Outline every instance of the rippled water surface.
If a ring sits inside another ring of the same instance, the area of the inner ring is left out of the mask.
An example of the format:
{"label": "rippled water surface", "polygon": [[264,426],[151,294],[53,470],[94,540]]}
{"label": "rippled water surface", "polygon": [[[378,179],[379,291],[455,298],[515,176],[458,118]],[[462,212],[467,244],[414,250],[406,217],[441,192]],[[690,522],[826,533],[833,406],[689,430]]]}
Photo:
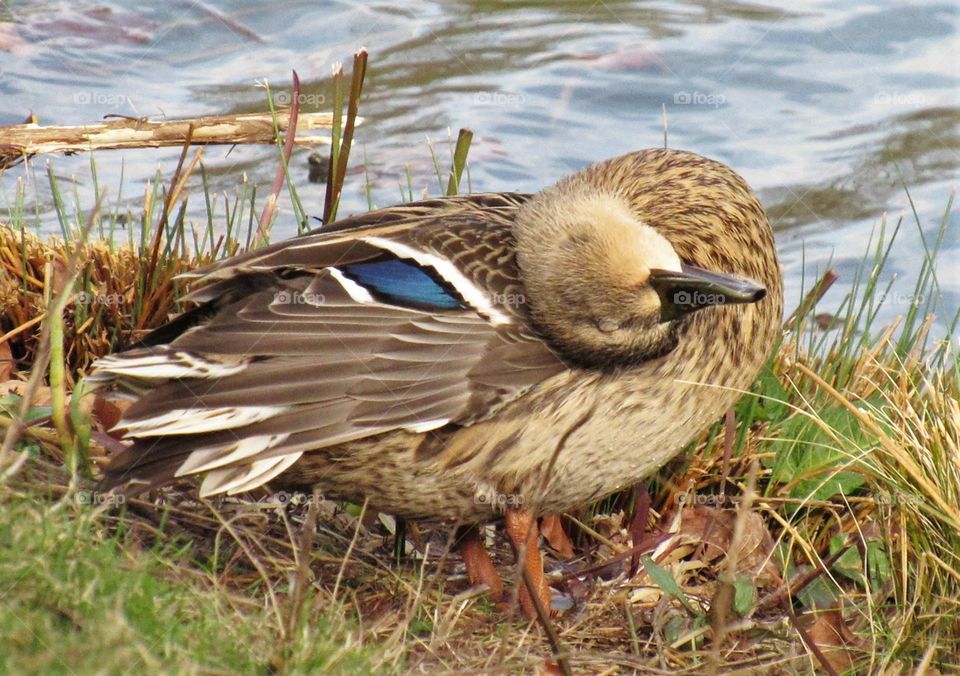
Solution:
{"label": "rippled water surface", "polygon": [[[668,122],[668,143],[728,162],[757,189],[774,223],[787,278],[788,308],[797,303],[805,270],[806,284],[830,262],[842,277],[823,304],[835,308],[882,215],[905,219],[889,271],[900,278],[887,302],[886,319],[906,311],[925,240],[932,241],[947,209],[958,166],[957,5],[947,2],[802,2],[767,4],[743,2],[427,2],[419,3],[182,1],[133,3],[35,0],[0,5],[0,124],[20,123],[31,111],[45,124],[79,124],[112,114],[178,117],[265,109],[261,79],[289,92],[290,70],[296,68],[303,82],[304,109],[329,110],[330,67],[364,45],[370,50],[370,66],[352,164],[340,214],[366,210],[365,173],[379,207],[399,201],[409,172],[415,191],[438,191],[427,138],[446,164],[449,135],[466,126],[475,132],[469,173],[472,190],[534,190],[595,160],[664,143],[664,111]],[[97,176],[112,200],[142,200],[143,183],[160,167],[168,176],[176,165],[177,150],[98,153]],[[242,171],[266,190],[277,168],[273,148],[207,148],[205,160],[214,190],[233,192]],[[953,208],[938,267],[943,300],[938,314],[952,317],[960,304],[960,218]],[[43,227],[59,230],[46,193],[45,163],[36,160],[2,175],[2,194],[12,200],[18,176],[36,183]],[[81,203],[89,208],[94,203],[88,156],[50,160],[57,176],[76,179]],[[319,213],[325,186],[307,181],[307,151],[295,152],[294,177],[306,208]],[[289,208],[277,226],[277,236],[294,234]],[[912,197],[920,227],[912,215],[905,185]],[[202,218],[201,200],[194,200],[197,221]]]}

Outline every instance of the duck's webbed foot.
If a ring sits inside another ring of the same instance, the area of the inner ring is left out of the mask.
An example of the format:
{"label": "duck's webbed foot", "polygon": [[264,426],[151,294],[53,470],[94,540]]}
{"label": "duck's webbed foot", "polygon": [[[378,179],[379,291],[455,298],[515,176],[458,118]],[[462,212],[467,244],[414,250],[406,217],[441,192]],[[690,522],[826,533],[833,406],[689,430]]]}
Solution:
{"label": "duck's webbed foot", "polygon": [[551,594],[544,575],[542,558],[539,550],[537,520],[528,512],[522,510],[508,509],[505,516],[506,531],[510,539],[517,557],[524,557],[521,563],[523,579],[519,581],[519,599],[521,608],[527,617],[535,620],[538,616],[536,604],[528,586],[532,589],[544,612],[549,615],[551,607]]}
{"label": "duck's webbed foot", "polygon": [[465,565],[468,578],[472,587],[483,583],[488,587],[492,596],[498,599],[503,591],[503,582],[487,551],[478,527],[474,526],[460,528],[457,537],[457,546]]}

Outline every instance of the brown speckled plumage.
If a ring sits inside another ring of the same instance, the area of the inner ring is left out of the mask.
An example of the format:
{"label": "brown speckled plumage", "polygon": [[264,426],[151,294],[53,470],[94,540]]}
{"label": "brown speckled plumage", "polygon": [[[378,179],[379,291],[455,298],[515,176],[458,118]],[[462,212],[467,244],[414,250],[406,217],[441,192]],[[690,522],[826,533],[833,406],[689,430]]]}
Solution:
{"label": "brown speckled plumage", "polygon": [[[110,467],[108,481],[115,485],[134,478],[153,486],[168,481],[196,449],[211,448],[209,458],[235,452],[211,487],[227,486],[259,459],[294,458],[271,483],[290,487],[318,486],[327,497],[363,502],[395,516],[476,523],[492,519],[508,504],[545,512],[565,512],[633,484],[660,467],[717,418],[749,387],[776,340],[782,312],[781,276],[771,231],[761,206],[742,179],[722,164],[685,151],[648,150],[601,162],[536,195],[482,195],[435,200],[378,211],[220,263],[199,273],[193,298],[207,305],[169,330],[160,329],[151,347],[109,357],[92,376],[103,387],[136,400],[120,427],[141,424],[134,447]],[[329,270],[382,259],[385,241],[403,258],[412,250],[448,263],[485,295],[454,310],[392,308],[390,299],[366,297]],[[650,284],[655,268],[678,258],[682,264],[756,280],[767,290],[762,301],[712,305],[667,322],[660,321],[661,303]],[[178,412],[204,409],[220,411],[208,428],[178,426]],[[252,436],[263,451],[243,458],[235,442]],[[674,252],[650,253],[644,243],[663,245],[645,226],[667,240]],[[277,292],[307,297],[301,305],[277,303]],[[258,406],[274,406],[275,412],[256,420]],[[217,430],[220,418],[245,424]]]}

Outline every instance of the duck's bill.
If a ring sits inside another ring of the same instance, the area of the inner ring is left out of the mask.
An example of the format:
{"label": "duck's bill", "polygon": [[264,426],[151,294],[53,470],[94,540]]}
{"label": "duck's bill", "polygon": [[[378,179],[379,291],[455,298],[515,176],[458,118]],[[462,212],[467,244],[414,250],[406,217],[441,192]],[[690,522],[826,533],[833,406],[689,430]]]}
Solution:
{"label": "duck's bill", "polygon": [[765,297],[766,293],[765,287],[753,280],[735,275],[714,272],[691,265],[681,264],[681,271],[653,269],[650,274],[650,283],[661,298],[661,321],[666,322],[683,316],[704,308],[716,305],[754,303]]}

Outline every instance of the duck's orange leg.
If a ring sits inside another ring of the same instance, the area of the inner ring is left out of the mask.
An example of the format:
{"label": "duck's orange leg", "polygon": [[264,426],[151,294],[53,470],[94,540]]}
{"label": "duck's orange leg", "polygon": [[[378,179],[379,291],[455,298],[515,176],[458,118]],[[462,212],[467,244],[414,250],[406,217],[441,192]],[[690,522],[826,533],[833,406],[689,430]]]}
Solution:
{"label": "duck's orange leg", "polygon": [[554,550],[562,557],[566,559],[571,559],[574,555],[574,551],[572,542],[563,527],[560,515],[553,513],[548,513],[541,518],[540,523],[540,532]]}
{"label": "duck's orange leg", "polygon": [[461,529],[458,535],[458,549],[464,562],[469,581],[472,586],[484,584],[490,589],[490,594],[496,597],[503,592],[503,582],[487,551],[477,525]]}
{"label": "duck's orange leg", "polygon": [[522,567],[525,572],[524,579],[520,579],[519,599],[522,610],[530,619],[538,618],[537,610],[526,583],[528,581],[546,613],[550,613],[551,594],[544,575],[542,558],[539,551],[537,521],[530,513],[520,510],[508,509],[505,516],[506,530],[517,556],[523,556]]}

